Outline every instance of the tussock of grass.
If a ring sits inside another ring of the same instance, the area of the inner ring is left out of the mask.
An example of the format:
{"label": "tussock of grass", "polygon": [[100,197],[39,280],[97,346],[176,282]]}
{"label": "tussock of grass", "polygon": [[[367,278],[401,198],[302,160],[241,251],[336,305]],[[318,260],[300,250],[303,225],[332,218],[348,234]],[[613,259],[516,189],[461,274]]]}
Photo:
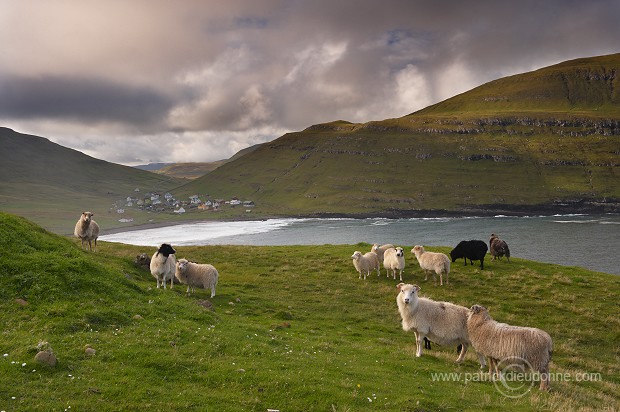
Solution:
{"label": "tussock of grass", "polygon": [[[98,254],[81,251],[77,242],[50,234],[22,219],[0,213],[0,265],[3,283],[0,293],[2,336],[0,343],[0,374],[9,385],[0,385],[0,410],[131,410],[209,410],[226,411],[279,409],[284,410],[499,410],[591,410],[620,407],[617,395],[620,389],[617,306],[620,277],[521,260],[489,262],[484,270],[453,263],[449,286],[439,287],[423,280],[423,275],[412,256],[407,256],[406,281],[420,284],[424,295],[469,306],[477,302],[491,307],[492,316],[501,321],[544,328],[554,337],[555,349],[550,371],[574,375],[578,373],[601,373],[599,382],[552,382],[552,392],[540,394],[536,388],[519,399],[504,398],[490,381],[432,381],[432,373],[477,373],[479,369],[474,353],[468,354],[464,363],[456,366],[456,348],[435,346],[416,359],[413,335],[402,331],[395,301],[397,281],[372,275],[366,282],[358,280],[349,257],[354,249],[369,250],[371,245],[254,247],[238,246],[177,247],[179,257],[215,264],[221,274],[217,297],[210,299],[206,290],[187,297],[182,286],[167,290],[155,289],[155,281],[148,272],[134,267],[133,257],[149,248],[103,243]],[[34,354],[40,341],[47,341],[60,361],[54,369],[34,364]],[[214,312],[198,304],[206,300],[212,301]],[[91,345],[96,355],[85,354],[85,345]],[[16,302],[16,297],[28,302],[24,307]]]}

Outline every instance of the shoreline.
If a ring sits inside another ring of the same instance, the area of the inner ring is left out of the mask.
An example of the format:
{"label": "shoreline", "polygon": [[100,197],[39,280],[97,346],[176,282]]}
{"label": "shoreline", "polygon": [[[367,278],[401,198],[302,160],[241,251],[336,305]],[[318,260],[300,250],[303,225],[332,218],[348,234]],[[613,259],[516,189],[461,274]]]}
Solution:
{"label": "shoreline", "polygon": [[457,210],[443,210],[439,209],[425,210],[393,210],[380,213],[359,214],[335,213],[320,213],[277,215],[259,215],[252,218],[247,217],[234,219],[191,219],[180,221],[162,221],[108,229],[101,232],[101,236],[144,230],[188,224],[211,222],[226,222],[263,221],[273,219],[374,219],[392,219],[431,218],[463,218],[504,216],[509,217],[519,217],[538,216],[545,217],[559,215],[620,214],[620,209],[616,203],[611,207],[592,207],[592,205],[577,207],[573,205],[557,205],[543,206],[514,206],[500,205],[504,207],[474,207]]}

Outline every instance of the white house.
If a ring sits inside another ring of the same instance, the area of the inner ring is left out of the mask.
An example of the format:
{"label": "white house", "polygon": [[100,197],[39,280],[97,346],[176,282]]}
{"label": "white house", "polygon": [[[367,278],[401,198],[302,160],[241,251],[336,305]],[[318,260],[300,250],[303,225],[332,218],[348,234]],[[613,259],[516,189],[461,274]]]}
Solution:
{"label": "white house", "polygon": [[180,207],[180,208],[174,211],[174,213],[181,214],[185,213],[186,212],[184,208],[182,207]]}

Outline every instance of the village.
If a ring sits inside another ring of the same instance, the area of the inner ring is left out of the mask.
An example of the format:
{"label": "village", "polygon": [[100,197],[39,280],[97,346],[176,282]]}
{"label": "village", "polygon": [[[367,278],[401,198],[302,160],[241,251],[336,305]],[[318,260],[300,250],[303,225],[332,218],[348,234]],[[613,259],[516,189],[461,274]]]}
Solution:
{"label": "village", "polygon": [[140,188],[135,188],[133,196],[128,196],[124,199],[116,202],[112,205],[110,212],[120,215],[118,221],[122,223],[128,223],[134,221],[128,214],[133,207],[143,211],[159,213],[171,213],[182,214],[193,211],[216,212],[220,211],[225,207],[240,207],[245,208],[245,212],[250,213],[255,206],[254,202],[250,200],[243,201],[234,196],[231,200],[219,199],[211,199],[208,194],[202,197],[197,194],[191,196],[186,200],[181,200],[176,198],[169,192],[162,194],[155,192],[150,192],[140,195]]}

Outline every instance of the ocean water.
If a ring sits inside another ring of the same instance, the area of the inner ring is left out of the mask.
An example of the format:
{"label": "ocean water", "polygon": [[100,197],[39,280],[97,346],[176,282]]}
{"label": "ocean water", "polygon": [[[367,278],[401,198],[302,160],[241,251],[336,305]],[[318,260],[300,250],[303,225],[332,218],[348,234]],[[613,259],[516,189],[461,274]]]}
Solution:
{"label": "ocean water", "polygon": [[391,243],[396,245],[411,246],[418,244],[430,246],[454,246],[461,240],[480,239],[487,243],[491,233],[496,233],[509,244],[512,256],[549,263],[582,267],[607,273],[620,274],[620,265],[615,260],[620,247],[620,215],[608,214],[604,215],[570,215],[515,217],[502,216],[488,217],[386,219],[379,218],[359,219],[273,219],[257,221],[223,222],[200,222],[149,229],[122,232],[99,237],[105,241],[156,247],[163,242],[178,246],[189,245],[304,245],[374,243]]}

